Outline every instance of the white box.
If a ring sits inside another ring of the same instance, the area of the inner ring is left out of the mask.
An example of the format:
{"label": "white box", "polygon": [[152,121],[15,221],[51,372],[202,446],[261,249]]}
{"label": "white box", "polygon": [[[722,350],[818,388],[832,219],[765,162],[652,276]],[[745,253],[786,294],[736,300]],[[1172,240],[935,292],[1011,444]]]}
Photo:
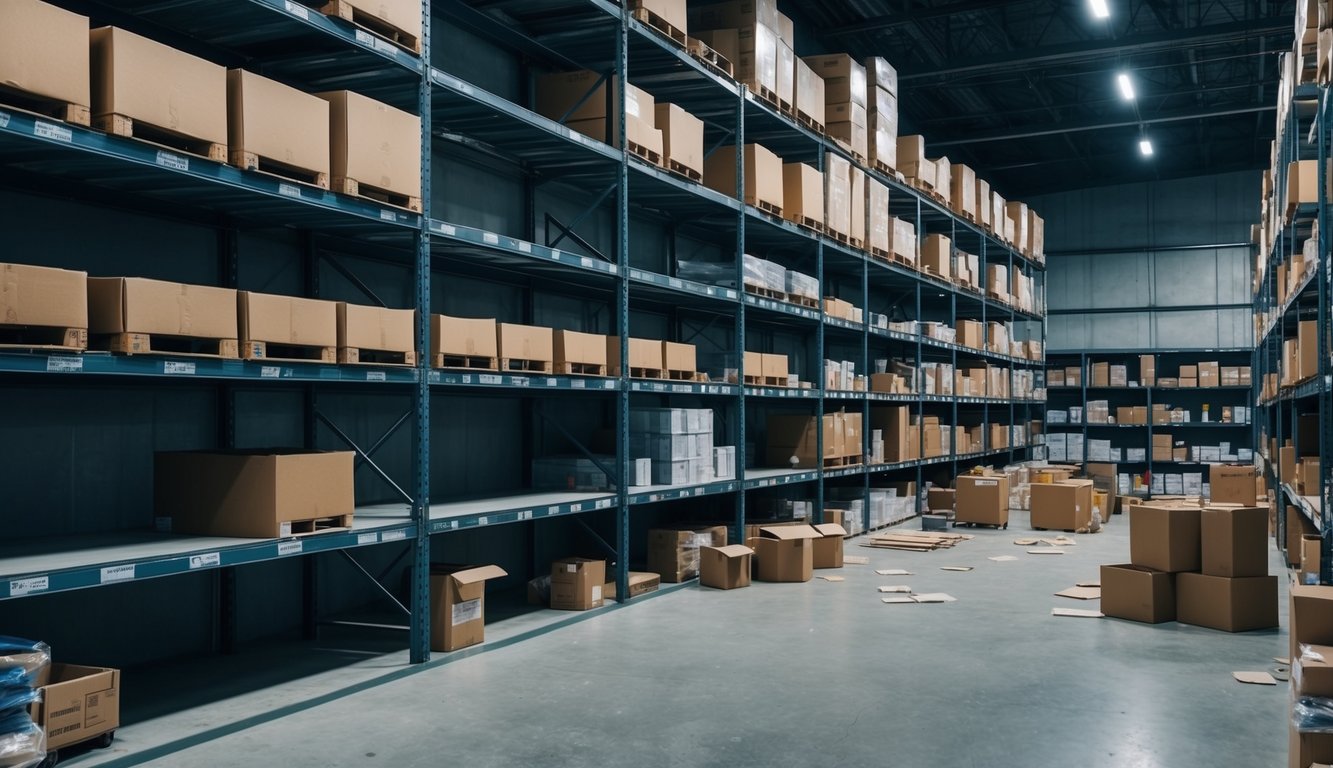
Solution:
{"label": "white box", "polygon": [[1253,461],[1253,450],[1246,448],[1238,448],[1236,454],[1239,461],[1249,462]]}
{"label": "white box", "polygon": [[1116,447],[1111,449],[1110,456],[1111,456],[1110,461],[1118,463],[1124,460],[1123,457],[1123,453],[1122,448]]}
{"label": "white box", "polygon": [[1068,424],[1068,412],[1064,410],[1047,410],[1047,424]]}
{"label": "white box", "polygon": [[647,408],[630,410],[630,432],[656,433],[661,434],[684,434],[687,430],[685,409],[675,409]]}
{"label": "white box", "polygon": [[651,459],[643,458],[641,459],[631,459],[628,463],[629,474],[632,479],[630,485],[636,487],[647,486],[652,484],[652,463]]}
{"label": "white box", "polygon": [[1183,493],[1187,495],[1202,495],[1204,490],[1203,476],[1202,473],[1183,473]]}
{"label": "white box", "polygon": [[1168,494],[1184,494],[1184,489],[1183,476],[1179,473],[1168,473],[1163,476],[1163,483],[1164,489],[1163,493]]}
{"label": "white box", "polygon": [[705,458],[702,457],[698,458],[693,458],[688,460],[690,478],[689,482],[692,484],[702,484],[712,482],[714,478],[712,459],[711,457]]}
{"label": "white box", "polygon": [[1150,481],[1150,493],[1159,495],[1164,493],[1163,475],[1158,473],[1152,473]]}
{"label": "white box", "polygon": [[1126,461],[1131,462],[1143,462],[1147,460],[1147,452],[1146,448],[1126,448]]}
{"label": "white box", "polygon": [[690,483],[690,464],[688,459],[681,460],[653,462],[653,483],[659,485],[684,485]]}

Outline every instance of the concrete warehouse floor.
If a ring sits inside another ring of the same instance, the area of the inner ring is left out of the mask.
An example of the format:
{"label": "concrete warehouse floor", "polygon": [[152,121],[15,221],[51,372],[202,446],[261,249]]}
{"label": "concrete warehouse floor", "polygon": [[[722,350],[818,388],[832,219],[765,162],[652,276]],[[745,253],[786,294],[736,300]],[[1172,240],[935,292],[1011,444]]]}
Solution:
{"label": "concrete warehouse floor", "polygon": [[[1232,671],[1270,669],[1285,650],[1285,577],[1280,598],[1283,629],[1236,635],[1172,623],[1153,627],[1119,620],[1052,617],[1052,607],[1096,608],[1098,603],[1054,597],[1052,593],[1098,576],[1098,565],[1128,560],[1128,519],[1119,515],[1102,534],[1081,536],[1060,556],[1029,555],[1012,541],[1029,533],[1026,513],[1017,513],[1008,531],[970,530],[977,538],[944,552],[916,553],[866,549],[850,540],[847,553],[869,555],[871,564],[818,573],[845,575],[842,583],[764,584],[724,593],[689,584],[622,608],[575,615],[544,611],[488,625],[488,646],[437,658],[430,666],[408,668],[401,653],[324,663],[308,650],[292,654],[293,669],[314,665],[283,686],[256,689],[183,712],[169,701],[156,702],[161,715],[121,729],[113,749],[71,757],[70,766],[420,766],[783,766],[891,765],[902,768],[950,765],[1151,766],[1280,765],[1286,757],[1288,686],[1262,687],[1233,682]],[[917,592],[948,591],[956,604],[883,605],[876,586],[909,583]],[[208,672],[248,684],[244,656],[213,664]],[[915,576],[877,576],[874,568],[911,569]],[[170,673],[178,691],[194,687],[180,670]],[[555,620],[561,627],[526,638],[534,627]],[[940,571],[946,564],[975,566],[967,573]],[[136,685],[127,677],[123,697],[129,707]],[[997,555],[1017,555],[1017,562],[992,562]],[[1271,573],[1284,573],[1275,553]]]}

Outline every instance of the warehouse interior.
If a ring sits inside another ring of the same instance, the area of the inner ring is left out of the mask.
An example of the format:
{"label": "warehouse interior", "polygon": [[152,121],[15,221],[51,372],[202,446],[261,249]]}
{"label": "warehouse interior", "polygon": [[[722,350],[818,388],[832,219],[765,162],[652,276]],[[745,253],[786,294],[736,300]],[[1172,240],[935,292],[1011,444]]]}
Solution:
{"label": "warehouse interior", "polygon": [[[1157,0],[249,0],[0,0],[0,398],[0,525],[0,767],[232,765],[275,756],[294,765],[502,765],[966,763],[1211,766],[1333,763],[1333,504],[1330,495],[1329,225],[1333,11],[1323,0],[1164,2]],[[1051,722],[1078,723],[1078,738],[1051,738]]]}

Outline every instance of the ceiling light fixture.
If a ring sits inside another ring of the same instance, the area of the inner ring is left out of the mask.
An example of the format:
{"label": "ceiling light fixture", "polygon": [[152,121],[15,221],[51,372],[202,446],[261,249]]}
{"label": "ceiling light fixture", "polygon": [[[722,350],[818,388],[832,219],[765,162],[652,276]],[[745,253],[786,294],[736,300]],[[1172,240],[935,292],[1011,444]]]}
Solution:
{"label": "ceiling light fixture", "polygon": [[1139,140],[1139,151],[1145,157],[1153,155],[1153,147],[1151,141],[1145,137]]}
{"label": "ceiling light fixture", "polygon": [[1110,11],[1108,5],[1107,0],[1089,0],[1090,9],[1094,17],[1098,19],[1105,19],[1110,17]]}
{"label": "ceiling light fixture", "polygon": [[1132,101],[1136,98],[1133,84],[1128,74],[1121,72],[1116,77],[1116,81],[1120,92],[1123,98],[1128,101]]}

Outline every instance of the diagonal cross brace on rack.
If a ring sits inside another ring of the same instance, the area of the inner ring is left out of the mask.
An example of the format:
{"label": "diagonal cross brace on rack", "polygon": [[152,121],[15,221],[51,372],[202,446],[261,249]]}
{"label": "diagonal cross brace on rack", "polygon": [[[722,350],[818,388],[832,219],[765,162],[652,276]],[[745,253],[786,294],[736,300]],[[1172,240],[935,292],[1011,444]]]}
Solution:
{"label": "diagonal cross brace on rack", "polygon": [[621,477],[610,468],[601,460],[593,454],[575,437],[560,424],[545,414],[541,408],[534,408],[534,413],[544,422],[553,427],[590,461],[619,489],[621,482]]}
{"label": "diagonal cross brace on rack", "polygon": [[358,456],[367,465],[401,496],[409,504],[415,504],[415,500],[404,490],[371,458],[371,454],[385,443],[390,436],[414,415],[413,411],[408,411],[395,422],[374,444],[369,450],[364,450],[349,436],[320,411],[316,409],[315,414],[319,421],[329,428],[336,436],[350,447]]}

